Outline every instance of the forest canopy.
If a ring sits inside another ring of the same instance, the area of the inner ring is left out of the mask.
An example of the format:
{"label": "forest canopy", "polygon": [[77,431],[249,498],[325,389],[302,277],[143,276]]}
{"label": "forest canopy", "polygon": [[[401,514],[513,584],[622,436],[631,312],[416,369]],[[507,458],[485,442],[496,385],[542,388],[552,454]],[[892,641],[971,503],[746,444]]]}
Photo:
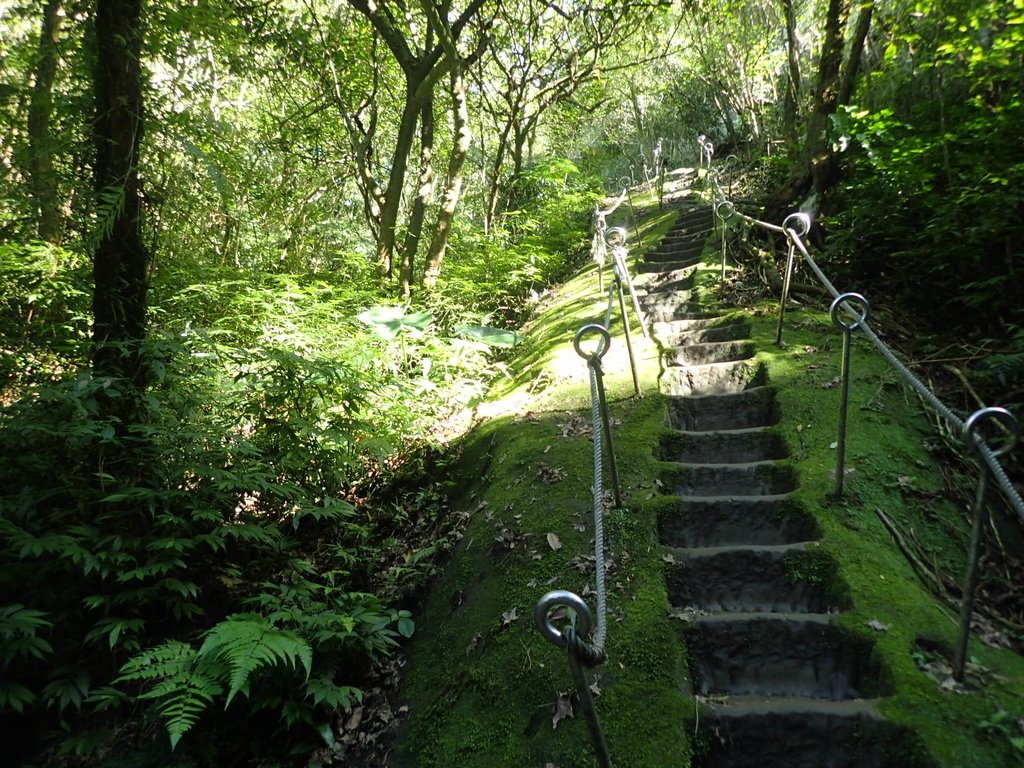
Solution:
{"label": "forest canopy", "polygon": [[[1024,396],[1024,326],[1017,283],[1024,228],[1021,73],[1024,69],[1024,0],[784,0],[543,2],[539,0],[190,0],[8,0],[0,5],[0,346],[0,656],[0,738],[25,762],[166,761],[169,748],[203,765],[303,750],[330,731],[330,713],[359,701],[366,676],[416,630],[409,601],[453,539],[447,527],[444,450],[520,338],[515,330],[545,289],[587,261],[592,215],[602,199],[665,169],[698,164],[698,135],[708,136],[770,218],[800,207],[814,214],[824,233],[823,261],[836,273],[879,290],[930,330],[950,330],[990,351],[972,373],[1013,402]],[[217,727],[241,712],[250,726],[243,739]]]}

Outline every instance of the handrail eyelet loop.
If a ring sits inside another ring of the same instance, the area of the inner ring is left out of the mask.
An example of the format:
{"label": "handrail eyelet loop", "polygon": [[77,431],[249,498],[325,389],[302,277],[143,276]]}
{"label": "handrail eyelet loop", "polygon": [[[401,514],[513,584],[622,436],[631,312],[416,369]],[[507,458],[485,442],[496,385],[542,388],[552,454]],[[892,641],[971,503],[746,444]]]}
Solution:
{"label": "handrail eyelet loop", "polygon": [[1011,412],[1002,407],[986,407],[976,411],[968,417],[965,423],[963,433],[966,444],[976,450],[980,447],[975,437],[980,437],[977,433],[982,421],[988,419],[1003,423],[1008,432],[1005,442],[997,449],[993,449],[993,453],[997,458],[1008,454],[1017,444],[1019,433],[1019,424]]}
{"label": "handrail eyelet loop", "polygon": [[798,237],[803,238],[809,232],[811,225],[811,219],[810,215],[804,212],[796,212],[787,216],[784,220],[782,226],[788,233],[791,231]]}
{"label": "handrail eyelet loop", "polygon": [[[860,294],[852,292],[848,292],[840,295],[832,303],[829,310],[832,321],[839,328],[846,331],[851,332],[860,328],[862,324],[866,322],[868,318],[870,310],[870,305],[867,299]],[[839,315],[839,311],[844,303],[859,305],[860,313],[851,325],[844,322]]]}
{"label": "handrail eyelet loop", "polygon": [[[574,338],[573,344],[576,352],[580,357],[587,360],[591,360],[603,358],[610,345],[610,335],[608,331],[604,326],[592,323],[582,326],[577,332]],[[593,332],[598,333],[601,338],[598,346],[596,350],[589,354],[583,351],[581,344],[584,336]]]}
{"label": "handrail eyelet loop", "polygon": [[567,637],[563,632],[555,628],[550,619],[550,612],[557,607],[563,607],[574,610],[577,617],[576,633],[581,637],[585,637],[589,634],[592,623],[592,615],[589,605],[580,597],[574,593],[566,590],[557,590],[546,593],[538,602],[534,611],[535,622],[543,636],[558,647],[565,647],[567,643]]}
{"label": "handrail eyelet loop", "polygon": [[617,245],[625,246],[628,238],[628,234],[625,228],[620,226],[616,226],[607,229],[604,234],[605,243],[613,247]]}

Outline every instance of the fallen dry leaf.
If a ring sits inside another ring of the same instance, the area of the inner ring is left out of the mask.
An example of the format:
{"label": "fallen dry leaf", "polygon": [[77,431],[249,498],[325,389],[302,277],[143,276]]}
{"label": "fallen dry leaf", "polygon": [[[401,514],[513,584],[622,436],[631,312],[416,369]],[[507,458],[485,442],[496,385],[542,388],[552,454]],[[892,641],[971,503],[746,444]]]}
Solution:
{"label": "fallen dry leaf", "polygon": [[874,630],[881,632],[889,631],[889,626],[883,623],[876,619],[873,619],[867,622],[866,621],[867,626]]}
{"label": "fallen dry leaf", "polygon": [[347,731],[351,731],[358,728],[362,721],[364,710],[363,706],[361,706],[354,708],[351,715],[345,723],[343,728]]}
{"label": "fallen dry leaf", "polygon": [[566,719],[574,718],[574,712],[570,692],[561,692],[553,707],[552,722],[553,729],[557,727],[558,723]]}
{"label": "fallen dry leaf", "polygon": [[516,621],[519,617],[517,612],[517,608],[514,607],[510,610],[502,613],[502,626],[509,626]]}
{"label": "fallen dry leaf", "polygon": [[560,539],[555,533],[549,532],[546,537],[548,543],[550,547],[553,551],[558,551],[562,546]]}

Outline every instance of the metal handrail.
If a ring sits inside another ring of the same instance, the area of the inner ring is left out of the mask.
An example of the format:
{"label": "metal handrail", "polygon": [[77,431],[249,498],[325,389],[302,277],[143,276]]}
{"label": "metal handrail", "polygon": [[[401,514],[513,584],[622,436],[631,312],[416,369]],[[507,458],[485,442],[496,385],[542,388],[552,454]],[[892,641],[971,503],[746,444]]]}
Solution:
{"label": "metal handrail", "polygon": [[[1009,479],[999,457],[1008,453],[1018,441],[1019,425],[1011,413],[1004,408],[982,408],[964,420],[937,397],[895,354],[879,337],[868,322],[869,303],[862,295],[851,293],[840,293],[811,256],[803,239],[810,231],[811,219],[807,213],[790,214],[780,226],[742,214],[725,197],[710,171],[709,156],[709,174],[721,199],[714,203],[716,212],[723,207],[750,224],[785,235],[789,245],[780,303],[776,342],[781,344],[784,320],[796,251],[834,299],[829,311],[834,323],[843,331],[844,337],[841,376],[839,431],[835,487],[836,496],[842,496],[847,424],[846,416],[850,370],[850,338],[853,330],[860,330],[889,364],[954,430],[962,434],[968,446],[978,452],[981,463],[972,512],[972,530],[965,575],[963,580],[959,640],[953,667],[953,678],[962,682],[964,677],[983,526],[983,514],[990,475],[996,482],[1006,500],[1024,523],[1024,501]],[[1009,437],[1004,445],[994,450],[977,432],[977,426],[983,418],[1000,420]],[[841,309],[854,322],[844,323],[838,314]],[[724,237],[723,233],[723,280],[724,276]],[[703,150],[704,136],[699,140]]]}

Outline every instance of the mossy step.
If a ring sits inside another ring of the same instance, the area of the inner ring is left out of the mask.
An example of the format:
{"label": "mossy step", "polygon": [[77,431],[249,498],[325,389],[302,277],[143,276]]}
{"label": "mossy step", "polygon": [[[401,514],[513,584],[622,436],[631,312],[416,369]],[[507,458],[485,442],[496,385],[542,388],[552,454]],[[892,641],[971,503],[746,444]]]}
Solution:
{"label": "mossy step", "polygon": [[659,338],[666,337],[679,333],[719,327],[738,322],[743,316],[736,313],[726,313],[719,311],[710,311],[703,307],[701,311],[688,318],[665,321],[659,321],[652,324],[652,332]]}
{"label": "mossy step", "polygon": [[701,342],[667,348],[662,353],[663,364],[667,366],[696,366],[708,364],[748,359],[754,357],[756,350],[753,342],[740,339],[736,340],[709,342]]}
{"label": "mossy step", "polygon": [[663,237],[662,242],[667,241],[694,239],[703,237],[713,229],[713,219],[710,211],[685,215],[678,220],[676,226]]}
{"label": "mossy step", "polygon": [[633,278],[633,284],[636,289],[648,292],[686,290],[692,289],[694,285],[694,275],[695,269],[691,267],[681,269],[642,273]]}
{"label": "mossy step", "polygon": [[801,699],[784,700],[753,697],[730,697],[725,702],[714,702],[696,724],[697,746],[692,768],[934,768],[935,764],[916,735],[908,728],[882,720],[878,716],[874,701],[864,700],[830,702]]}
{"label": "mossy step", "polygon": [[816,539],[820,532],[819,526],[811,514],[788,495],[717,498],[688,497],[684,498],[672,497],[658,500],[657,516],[659,539],[668,546],[693,548],[698,547],[734,545],[779,545]]}
{"label": "mossy step", "polygon": [[873,640],[832,624],[832,614],[774,614],[768,617],[755,613],[701,615],[683,630],[690,652],[695,687],[702,695],[747,694],[833,699],[848,699],[884,695],[883,673],[872,664]]}
{"label": "mossy step", "polygon": [[664,433],[660,437],[654,454],[659,460],[686,463],[736,463],[766,460],[779,460],[789,457],[788,447],[782,434],[765,427],[754,427],[746,429],[714,431],[685,431]]}
{"label": "mossy step", "polygon": [[805,554],[802,544],[789,544],[770,548],[745,548],[711,549],[694,551],[673,550],[677,564],[668,572],[667,581],[670,604],[679,608],[693,607],[706,612],[829,613],[841,610],[839,595],[844,593],[822,578],[801,578],[799,571],[792,567],[792,560]]}
{"label": "mossy step", "polygon": [[681,270],[695,267],[701,263],[701,258],[698,256],[691,258],[657,262],[646,261],[639,263],[636,267],[636,274],[647,274]]}
{"label": "mossy step", "polygon": [[673,495],[710,497],[739,495],[750,496],[783,494],[794,490],[798,483],[797,473],[791,464],[772,461],[726,464],[678,464],[662,471],[659,478],[663,488]]}
{"label": "mossy step", "polygon": [[704,312],[703,304],[691,301],[690,291],[686,291],[679,293],[662,293],[648,294],[640,298],[640,303],[648,321],[657,322],[679,319],[688,319],[698,316]]}
{"label": "mossy step", "polygon": [[[743,360],[690,367],[674,367],[665,369],[658,381],[662,392],[672,397],[687,397],[736,393],[765,385],[766,373],[765,367],[750,360]],[[747,424],[751,426],[758,426],[762,424]],[[738,401],[734,406],[740,406]]]}
{"label": "mossy step", "polygon": [[751,323],[739,321],[724,325],[674,332],[665,332],[658,334],[658,338],[665,347],[685,346],[689,344],[698,343],[728,341],[748,338],[751,330]]}
{"label": "mossy step", "polygon": [[696,242],[663,243],[645,254],[644,260],[648,262],[656,262],[660,263],[683,260],[700,255],[704,249],[704,240]]}
{"label": "mossy step", "polygon": [[713,215],[711,205],[696,205],[680,212],[676,219],[676,227],[681,226],[691,221],[706,218],[710,220]]}
{"label": "mossy step", "polygon": [[[668,425],[674,429],[684,431],[705,431],[732,430],[775,425],[779,422],[780,412],[777,403],[777,393],[776,388],[755,383],[758,379],[756,370],[749,380],[741,377],[746,371],[736,372],[736,379],[729,379],[725,371],[722,375],[722,389],[726,389],[730,382],[734,384],[736,389],[719,393],[711,392],[704,394],[695,391],[701,382],[683,376],[679,368],[678,378],[686,383],[688,391],[668,401]],[[744,361],[738,365],[750,366]],[[709,380],[707,386],[715,383]],[[722,367],[736,364],[728,363]]]}

